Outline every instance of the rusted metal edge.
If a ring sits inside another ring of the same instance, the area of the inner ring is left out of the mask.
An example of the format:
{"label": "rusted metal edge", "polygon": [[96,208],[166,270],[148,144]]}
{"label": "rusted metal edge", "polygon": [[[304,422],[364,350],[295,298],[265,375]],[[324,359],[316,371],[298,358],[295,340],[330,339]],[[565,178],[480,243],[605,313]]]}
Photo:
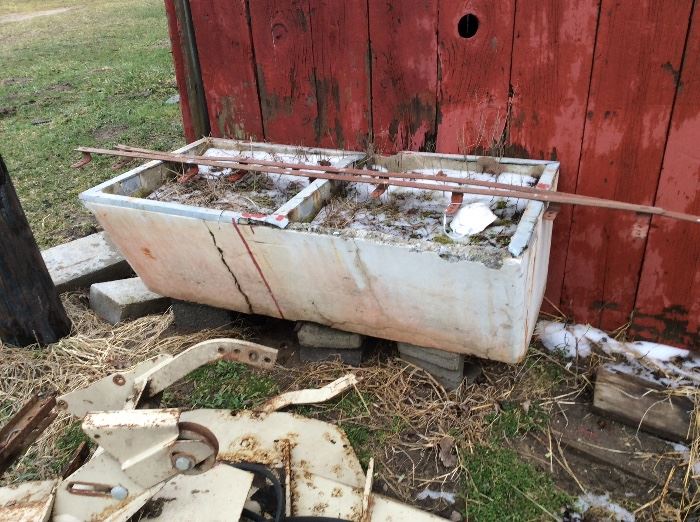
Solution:
{"label": "rusted metal edge", "polygon": [[55,393],[47,396],[34,395],[8,422],[0,431],[0,474],[4,473],[44,431],[53,421],[58,413],[53,411],[56,402]]}

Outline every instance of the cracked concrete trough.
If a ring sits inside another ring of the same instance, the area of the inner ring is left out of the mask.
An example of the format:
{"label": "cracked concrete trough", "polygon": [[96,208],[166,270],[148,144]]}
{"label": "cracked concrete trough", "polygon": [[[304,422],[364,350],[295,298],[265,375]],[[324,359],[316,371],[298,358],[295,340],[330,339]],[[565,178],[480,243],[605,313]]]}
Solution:
{"label": "cracked concrete trough", "polygon": [[[524,357],[535,325],[545,287],[553,222],[543,218],[547,205],[533,200],[524,205],[515,232],[504,247],[492,248],[472,244],[403,239],[348,226],[342,230],[315,226],[309,222],[325,207],[330,208],[340,188],[338,182],[317,179],[307,184],[272,213],[241,212],[145,198],[171,180],[172,174],[159,162],[154,160],[83,193],[81,197],[149,289],[164,296],[247,313],[261,314],[296,321],[309,321],[346,331],[507,362],[516,362]],[[324,149],[314,149],[206,138],[175,151],[184,154],[201,154],[210,148],[238,151],[268,150],[320,155],[341,166],[365,159],[364,154]],[[371,157],[372,163],[409,172],[418,165],[473,171],[480,159],[472,156],[404,152],[390,157]],[[517,175],[535,177],[538,188],[555,189],[558,175],[558,162],[500,159],[500,165]]]}

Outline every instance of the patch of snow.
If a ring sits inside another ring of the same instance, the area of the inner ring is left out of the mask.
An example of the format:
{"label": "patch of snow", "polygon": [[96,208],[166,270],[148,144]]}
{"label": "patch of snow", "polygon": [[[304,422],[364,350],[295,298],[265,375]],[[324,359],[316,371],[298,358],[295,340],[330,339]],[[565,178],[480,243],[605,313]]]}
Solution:
{"label": "patch of snow", "polygon": [[577,335],[563,323],[548,321],[539,321],[537,325],[536,333],[543,344],[549,351],[563,353],[567,358],[588,357],[591,353],[591,345],[585,335]]}
{"label": "patch of snow", "polygon": [[666,362],[676,358],[686,358],[690,354],[689,350],[669,346],[651,342],[641,341],[635,341],[637,342],[627,343],[629,347],[638,353],[642,357],[647,357],[652,358],[658,361],[662,361]]}
{"label": "patch of snow", "polygon": [[434,500],[441,499],[445,500],[448,504],[454,504],[456,501],[456,494],[451,492],[437,491],[426,488],[417,495],[416,498],[418,500],[424,500],[429,499]]}
{"label": "patch of snow", "polygon": [[621,522],[635,522],[635,516],[630,512],[618,504],[610,500],[609,494],[597,495],[590,493],[586,493],[586,494],[579,496],[576,502],[576,508],[585,514],[589,509],[594,508],[603,509],[615,516],[614,520]]}
{"label": "patch of snow", "polygon": [[[581,357],[585,358],[589,356],[593,347],[596,346],[609,355],[619,354],[625,356],[626,362],[610,364],[609,368],[622,373],[633,375],[671,387],[676,387],[686,384],[699,384],[700,380],[697,370],[700,366],[700,358],[690,358],[690,351],[656,343],[639,341],[633,342],[621,342],[614,339],[605,332],[589,325],[571,324],[540,320],[536,328],[536,334],[547,350],[561,353],[568,358]],[[655,375],[657,368],[676,378]],[[649,365],[642,364],[645,360],[649,361]]]}

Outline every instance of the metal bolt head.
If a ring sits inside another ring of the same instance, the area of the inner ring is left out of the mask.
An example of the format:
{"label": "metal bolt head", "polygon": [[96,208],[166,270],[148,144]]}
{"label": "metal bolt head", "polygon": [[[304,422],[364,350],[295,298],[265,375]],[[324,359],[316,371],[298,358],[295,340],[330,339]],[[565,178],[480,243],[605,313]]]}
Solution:
{"label": "metal bolt head", "polygon": [[184,456],[178,456],[175,460],[174,464],[176,469],[180,471],[187,471],[191,469],[194,465],[194,463],[190,457]]}
{"label": "metal bolt head", "polygon": [[123,386],[126,382],[126,380],[124,376],[120,374],[115,374],[117,375],[114,375],[112,381],[113,379],[114,384],[118,385],[119,386]]}
{"label": "metal bolt head", "polygon": [[114,486],[111,490],[111,496],[116,500],[121,501],[125,499],[128,495],[128,490],[124,487],[120,485],[116,485],[118,486]]}

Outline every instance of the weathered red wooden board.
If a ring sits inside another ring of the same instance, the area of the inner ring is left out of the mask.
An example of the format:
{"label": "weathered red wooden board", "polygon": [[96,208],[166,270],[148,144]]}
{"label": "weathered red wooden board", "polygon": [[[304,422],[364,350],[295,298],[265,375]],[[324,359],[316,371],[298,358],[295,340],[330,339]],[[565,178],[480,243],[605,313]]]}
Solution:
{"label": "weathered red wooden board", "polygon": [[180,106],[182,115],[184,132],[187,141],[191,142],[197,139],[193,127],[187,88],[187,84],[188,72],[185,67],[185,61],[182,49],[182,44],[180,34],[181,29],[178,23],[173,0],[165,0],[165,6],[168,23],[169,33],[175,72],[180,96]]}
{"label": "weathered red wooden board", "polygon": [[[697,225],[659,218],[653,218],[637,298],[633,332],[648,338],[700,349],[700,229]],[[656,201],[657,206],[700,215],[700,10],[695,7],[679,83]]]}
{"label": "weathered red wooden board", "polygon": [[[672,6],[655,0],[631,2],[602,0],[601,10],[577,189],[579,193],[637,203],[652,203],[656,192],[670,115],[692,1],[678,0]],[[577,321],[589,321],[611,330],[627,323],[633,308],[650,219],[645,216],[580,207],[574,210],[563,296],[567,310],[572,310]]]}
{"label": "weathered red wooden board", "polygon": [[317,105],[316,144],[321,146],[357,150],[364,150],[368,145],[370,114],[370,75],[367,6],[367,0],[348,0],[341,2],[334,0],[311,0],[310,8]]}
{"label": "weathered red wooden board", "polygon": [[252,33],[265,138],[273,142],[297,145],[314,145],[317,137],[316,125],[318,113],[314,73],[312,40],[308,0],[254,0],[249,3]]}
{"label": "weathered red wooden board", "polygon": [[[588,95],[589,83],[600,0],[534,0],[519,3],[515,23],[511,76],[513,93],[509,140],[505,155],[541,159],[558,160],[561,164],[558,191],[575,192]],[[555,220],[547,286],[547,298],[558,307],[560,301],[569,237],[572,208],[564,205]]]}
{"label": "weathered red wooden board", "polygon": [[369,10],[370,43],[372,55],[372,117],[374,141],[377,151],[387,153],[403,150],[434,150],[436,130],[437,68],[437,40],[438,0],[368,0]]}
{"label": "weathered red wooden board", "polygon": [[[509,87],[515,0],[443,0],[439,2],[438,52],[441,77],[439,81],[439,120],[437,142],[437,150],[441,152],[478,153],[500,155],[503,150],[497,150],[497,145],[501,144],[509,110]],[[459,31],[460,19],[470,15],[472,21],[462,20],[462,37]],[[476,31],[473,36],[467,37],[470,22]]]}
{"label": "weathered red wooden board", "polygon": [[248,22],[246,0],[232,0],[225,3],[214,0],[197,0],[190,3],[202,78],[208,109],[211,131],[214,136],[241,139],[264,139],[257,88],[251,37]]}

